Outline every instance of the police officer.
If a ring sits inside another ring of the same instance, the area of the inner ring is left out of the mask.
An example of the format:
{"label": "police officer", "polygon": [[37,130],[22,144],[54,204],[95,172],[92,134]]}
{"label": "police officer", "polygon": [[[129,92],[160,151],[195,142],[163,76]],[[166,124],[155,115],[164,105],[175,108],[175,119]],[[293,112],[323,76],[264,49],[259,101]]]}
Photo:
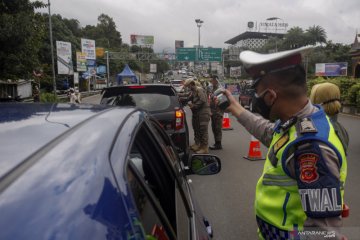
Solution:
{"label": "police officer", "polygon": [[[250,51],[245,51],[240,54],[240,58],[246,70],[254,79],[253,85],[256,93],[253,100],[253,109],[262,116],[259,116],[247,111],[231,96],[230,92],[225,92],[231,105],[227,108],[248,131],[269,148],[262,175],[257,184],[256,190],[255,209],[260,239],[299,239],[299,231],[315,227],[319,230],[337,231],[333,227],[341,227],[342,220],[344,188],[347,172],[347,162],[341,139],[336,135],[333,125],[321,107],[312,105],[308,99],[305,72],[301,65],[302,55],[310,51],[309,46],[297,49],[271,54],[260,54]],[[341,238],[340,233],[336,232],[336,238]]]}
{"label": "police officer", "polygon": [[214,97],[214,92],[218,89],[220,88],[217,76],[213,75],[211,79],[212,87],[209,92],[210,103],[211,115],[211,123],[212,131],[214,135],[215,144],[208,147],[212,150],[215,150],[222,149],[222,128],[223,116],[223,112],[216,104],[216,100]]}
{"label": "police officer", "polygon": [[197,153],[204,154],[208,153],[208,126],[210,119],[210,110],[205,90],[201,87],[197,87],[195,81],[192,79],[190,79],[185,82],[184,86],[189,88],[191,92],[191,102],[188,103],[188,105],[192,111],[193,116],[193,124],[195,145],[192,145],[192,149]]}

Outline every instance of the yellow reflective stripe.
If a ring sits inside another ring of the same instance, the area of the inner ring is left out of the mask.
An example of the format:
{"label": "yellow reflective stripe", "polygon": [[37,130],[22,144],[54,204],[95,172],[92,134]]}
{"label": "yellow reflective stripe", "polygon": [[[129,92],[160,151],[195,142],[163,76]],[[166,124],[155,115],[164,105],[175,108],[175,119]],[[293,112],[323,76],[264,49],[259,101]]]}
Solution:
{"label": "yellow reflective stripe", "polygon": [[297,184],[297,182],[295,181],[275,181],[263,180],[262,183],[263,185],[274,186],[296,186]]}
{"label": "yellow reflective stripe", "polygon": [[289,179],[289,177],[284,175],[276,175],[268,174],[264,174],[263,178],[274,179],[280,179],[278,180],[283,179]]}

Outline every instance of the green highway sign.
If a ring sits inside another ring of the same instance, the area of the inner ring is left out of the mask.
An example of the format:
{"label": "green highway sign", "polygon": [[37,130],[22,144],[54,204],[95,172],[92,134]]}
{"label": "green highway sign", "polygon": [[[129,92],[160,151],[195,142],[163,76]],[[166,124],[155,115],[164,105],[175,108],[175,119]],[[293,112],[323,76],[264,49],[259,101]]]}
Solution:
{"label": "green highway sign", "polygon": [[221,62],[222,60],[222,49],[220,48],[200,48],[199,51],[199,61]]}
{"label": "green highway sign", "polygon": [[176,51],[176,60],[179,61],[195,61],[196,59],[196,48],[177,48]]}
{"label": "green highway sign", "polygon": [[[222,60],[222,49],[220,48],[200,48],[199,50],[199,54],[198,61],[207,62],[221,62]],[[197,57],[196,48],[177,48],[176,51],[176,60],[179,61],[190,61],[192,62],[197,60]]]}

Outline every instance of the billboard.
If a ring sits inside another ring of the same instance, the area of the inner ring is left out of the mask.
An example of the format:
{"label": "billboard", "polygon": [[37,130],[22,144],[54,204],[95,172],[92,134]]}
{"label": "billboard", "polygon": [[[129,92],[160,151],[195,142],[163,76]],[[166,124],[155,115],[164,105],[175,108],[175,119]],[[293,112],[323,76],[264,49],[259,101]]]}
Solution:
{"label": "billboard", "polygon": [[347,76],[347,72],[348,64],[347,62],[340,62],[338,63],[318,63],[316,64],[315,75],[318,76]]}
{"label": "billboard", "polygon": [[105,49],[100,47],[96,47],[96,57],[100,57],[98,58],[104,57],[105,51]]}
{"label": "billboard", "polygon": [[72,53],[71,50],[71,43],[69,42],[56,41],[57,61],[58,74],[63,74],[72,75],[73,73]]}
{"label": "billboard", "polygon": [[157,71],[157,64],[150,64],[150,72],[152,73],[156,73]]}
{"label": "billboard", "polygon": [[138,35],[132,34],[131,36],[130,34],[130,39],[131,45],[140,45],[138,46],[147,45],[153,45],[154,43],[154,36],[144,35]]}
{"label": "billboard", "polygon": [[77,69],[78,72],[85,72],[87,71],[86,62],[87,64],[86,58],[86,54],[81,52],[76,52]]}
{"label": "billboard", "polygon": [[241,75],[241,66],[237,66],[239,67],[230,67],[230,77],[234,77],[234,78],[242,76]]}
{"label": "billboard", "polygon": [[86,59],[91,59],[95,60],[96,59],[96,55],[95,40],[85,39],[81,38],[81,51],[86,54]]}
{"label": "billboard", "polygon": [[180,40],[175,40],[175,49],[179,48],[183,48],[184,46],[184,41]]}

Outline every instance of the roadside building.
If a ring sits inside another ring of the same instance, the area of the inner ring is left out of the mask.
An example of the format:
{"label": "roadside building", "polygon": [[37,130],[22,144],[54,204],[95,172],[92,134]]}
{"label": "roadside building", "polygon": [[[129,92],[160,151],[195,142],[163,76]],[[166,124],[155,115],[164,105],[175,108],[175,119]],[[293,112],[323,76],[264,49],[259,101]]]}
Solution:
{"label": "roadside building", "polygon": [[355,39],[350,50],[349,56],[350,54],[352,61],[352,76],[355,78],[360,78],[360,34],[356,33]]}

